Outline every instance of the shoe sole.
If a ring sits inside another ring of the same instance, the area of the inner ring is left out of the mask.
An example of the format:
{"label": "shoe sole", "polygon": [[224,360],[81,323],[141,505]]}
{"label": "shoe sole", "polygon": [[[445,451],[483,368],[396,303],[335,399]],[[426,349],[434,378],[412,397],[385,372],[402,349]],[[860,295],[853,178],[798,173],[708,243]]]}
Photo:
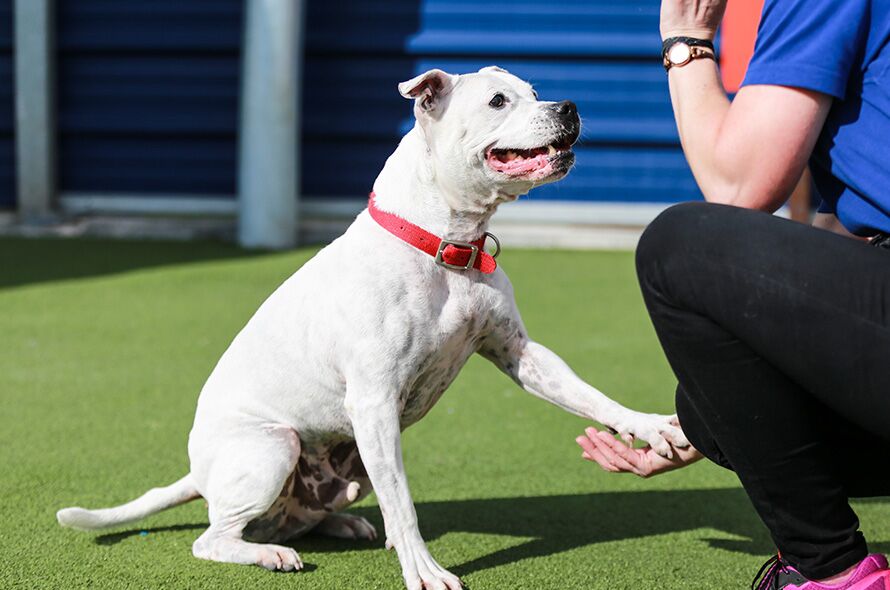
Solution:
{"label": "shoe sole", "polygon": [[890,580],[890,571],[886,570],[883,570],[874,572],[858,582],[854,585],[847,588],[846,590],[890,590],[887,584],[888,580]]}

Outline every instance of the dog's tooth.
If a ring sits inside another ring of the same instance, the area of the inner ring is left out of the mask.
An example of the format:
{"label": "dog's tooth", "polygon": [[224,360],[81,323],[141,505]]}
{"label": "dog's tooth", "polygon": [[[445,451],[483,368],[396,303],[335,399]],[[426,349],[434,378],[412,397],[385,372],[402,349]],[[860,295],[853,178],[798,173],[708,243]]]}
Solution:
{"label": "dog's tooth", "polygon": [[506,153],[507,160],[509,161],[513,160],[518,157],[517,153],[511,150]]}
{"label": "dog's tooth", "polygon": [[555,155],[557,153],[557,149],[553,146],[555,145],[550,144],[549,146],[548,144],[548,155],[551,156]]}

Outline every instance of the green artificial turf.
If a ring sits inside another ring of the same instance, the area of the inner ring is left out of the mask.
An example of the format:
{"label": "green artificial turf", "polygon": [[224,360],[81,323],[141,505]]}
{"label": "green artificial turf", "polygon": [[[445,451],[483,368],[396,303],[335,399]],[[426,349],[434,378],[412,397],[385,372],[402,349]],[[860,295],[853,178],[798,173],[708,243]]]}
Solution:
{"label": "green artificial turf", "polygon": [[[201,500],[154,516],[141,523],[93,535],[59,528],[54,511],[68,505],[99,507],[125,502],[151,487],[178,479],[188,468],[185,447],[199,388],[230,340],[268,294],[315,252],[308,249],[279,254],[250,254],[230,246],[204,243],[3,240],[0,247],[0,588],[235,588],[366,589],[402,587],[397,557],[378,542],[351,542],[309,537],[294,542],[308,566],[302,574],[273,574],[257,568],[199,561],[191,556],[190,545],[208,522]],[[773,547],[732,474],[704,463],[650,480],[605,473],[583,460],[573,440],[586,423],[529,396],[482,359],[473,359],[429,416],[404,434],[405,462],[422,530],[435,557],[474,589],[743,588]],[[674,383],[644,311],[634,277],[631,253],[520,251],[508,247],[499,261],[511,276],[530,335],[560,353],[580,375],[625,404],[642,410],[671,412]],[[890,551],[890,505],[877,501],[856,504],[873,549]],[[383,527],[373,496],[353,510]]]}

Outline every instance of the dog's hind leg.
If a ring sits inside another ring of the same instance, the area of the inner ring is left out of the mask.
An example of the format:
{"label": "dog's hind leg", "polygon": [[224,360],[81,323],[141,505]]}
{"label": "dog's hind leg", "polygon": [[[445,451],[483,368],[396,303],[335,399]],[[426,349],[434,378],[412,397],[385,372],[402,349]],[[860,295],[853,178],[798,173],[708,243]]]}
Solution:
{"label": "dog's hind leg", "polygon": [[297,433],[289,426],[269,424],[245,437],[243,432],[239,432],[238,440],[229,447],[217,448],[203,488],[209,507],[210,527],[193,543],[193,554],[199,558],[222,562],[259,565],[270,570],[294,571],[303,568],[302,560],[294,549],[277,545],[248,542],[241,536],[248,523],[264,514],[277,499],[287,479],[294,470],[300,455],[300,442]]}
{"label": "dog's hind leg", "polygon": [[366,519],[357,515],[336,513],[332,513],[325,517],[313,530],[314,533],[326,536],[345,539],[357,539],[374,540],[378,537],[375,527]]}

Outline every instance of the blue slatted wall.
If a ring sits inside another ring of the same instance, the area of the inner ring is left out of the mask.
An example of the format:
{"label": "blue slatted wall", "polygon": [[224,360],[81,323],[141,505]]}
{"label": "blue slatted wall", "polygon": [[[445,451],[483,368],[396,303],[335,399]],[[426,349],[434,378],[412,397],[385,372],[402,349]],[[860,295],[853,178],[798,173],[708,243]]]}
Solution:
{"label": "blue slatted wall", "polygon": [[[496,63],[533,82],[544,99],[577,101],[585,123],[576,169],[565,182],[535,191],[533,197],[545,199],[609,201],[677,201],[696,197],[698,192],[678,145],[664,75],[658,60],[658,0],[489,0],[485,2],[461,0],[309,0],[307,5],[303,109],[303,195],[356,199],[365,194],[402,133],[410,126],[411,106],[396,92],[396,84],[432,66],[463,73]],[[244,0],[58,0],[60,190],[108,193],[169,193],[235,195],[238,83]],[[11,150],[7,95],[0,93],[0,201],[12,179]],[[0,0],[0,61],[0,75],[6,75],[9,51],[4,21],[11,0]]]}
{"label": "blue slatted wall", "polygon": [[97,193],[178,193],[194,195],[234,195],[236,182],[237,126],[243,0],[57,0],[59,144],[59,189]]}
{"label": "blue slatted wall", "polygon": [[13,129],[14,125],[14,85],[12,43],[13,29],[12,0],[0,0],[0,210],[14,208],[16,201],[15,178],[15,158]]}
{"label": "blue slatted wall", "polygon": [[[565,181],[534,191],[533,198],[566,200],[667,202],[696,198],[699,193],[679,147],[665,77],[659,62],[658,0],[489,0],[485,2],[462,0],[402,0],[321,2],[308,1],[304,109],[304,194],[354,198],[365,194],[401,134],[410,126],[411,107],[397,93],[395,84],[433,66],[459,73],[496,63],[533,82],[544,100],[574,99],[585,122],[575,171]],[[342,170],[343,161],[349,161],[349,171]]]}

